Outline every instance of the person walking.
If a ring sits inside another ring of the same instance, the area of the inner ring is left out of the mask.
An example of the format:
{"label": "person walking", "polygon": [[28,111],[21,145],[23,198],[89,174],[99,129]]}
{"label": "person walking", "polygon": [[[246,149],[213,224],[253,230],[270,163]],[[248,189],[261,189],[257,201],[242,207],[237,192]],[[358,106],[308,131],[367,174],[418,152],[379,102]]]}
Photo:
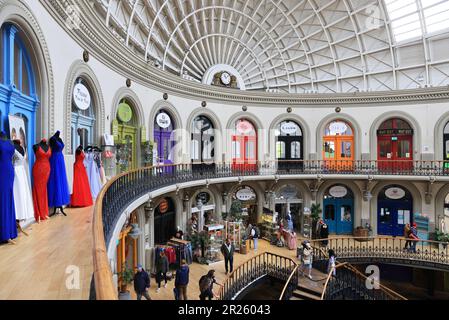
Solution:
{"label": "person walking", "polygon": [[[223,255],[225,260],[225,264],[226,276],[228,273],[228,271],[232,273],[233,271],[233,261],[235,249],[235,247],[233,243],[232,244],[229,236],[223,244],[221,248],[221,252]],[[228,269],[228,265],[229,263],[229,267]]]}
{"label": "person walking", "polygon": [[134,276],[134,288],[137,296],[137,300],[141,301],[142,297],[142,296],[146,298],[146,300],[151,300],[148,291],[150,287],[150,278],[147,272],[143,269],[142,265],[139,264],[137,267],[137,272]]}
{"label": "person walking", "polygon": [[320,238],[322,239],[321,242],[322,246],[327,247],[328,243],[329,233],[329,229],[327,224],[325,223],[323,223],[320,229]]}
{"label": "person walking", "polygon": [[220,297],[214,293],[213,290],[213,285],[216,284],[222,287],[223,287],[223,285],[217,282],[215,276],[215,270],[211,270],[206,274],[208,275],[203,275],[200,279],[199,283],[200,295],[200,300],[205,300],[207,299],[212,300],[214,297],[218,299]]}
{"label": "person walking", "polygon": [[419,239],[417,232],[417,226],[416,222],[414,222],[411,228],[410,238],[411,240],[411,250],[409,250],[413,253],[416,253],[416,246],[417,242]]}
{"label": "person walking", "polygon": [[300,273],[304,276],[306,268],[307,270],[308,268],[308,278],[312,280],[313,280],[312,277],[311,272],[312,272],[313,252],[312,248],[309,241],[304,241],[302,245],[303,245],[303,248],[301,256],[301,263],[302,261]]}
{"label": "person walking", "polygon": [[175,287],[178,292],[179,300],[188,300],[187,297],[187,288],[189,281],[189,277],[190,271],[185,259],[181,260],[181,264],[180,268],[176,271],[175,282]]}
{"label": "person walking", "polygon": [[328,275],[332,270],[332,274],[335,278],[336,274],[336,257],[335,253],[333,249],[329,249],[328,252],[328,264],[327,271]]}
{"label": "person walking", "polygon": [[254,251],[257,252],[258,248],[258,244],[259,234],[260,234],[258,229],[257,226],[253,226],[251,230],[251,238],[253,239],[254,247]]}
{"label": "person walking", "polygon": [[167,273],[169,270],[169,262],[167,257],[164,251],[162,251],[161,250],[159,259],[156,266],[156,280],[158,284],[157,293],[160,291],[162,279],[163,280],[165,281],[164,288],[166,288],[167,284]]}
{"label": "person walking", "polygon": [[404,251],[407,251],[411,246],[410,235],[412,231],[409,223],[407,223],[404,227],[404,236],[406,240],[404,248]]}

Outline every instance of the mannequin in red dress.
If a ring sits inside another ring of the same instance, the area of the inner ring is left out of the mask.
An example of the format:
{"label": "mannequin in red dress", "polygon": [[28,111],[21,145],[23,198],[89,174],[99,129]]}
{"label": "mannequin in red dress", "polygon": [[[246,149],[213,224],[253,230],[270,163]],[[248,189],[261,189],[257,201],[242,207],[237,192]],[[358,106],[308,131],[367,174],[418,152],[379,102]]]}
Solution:
{"label": "mannequin in red dress", "polygon": [[35,218],[38,223],[41,221],[48,219],[49,211],[48,202],[47,185],[50,173],[50,164],[49,159],[51,155],[51,150],[45,138],[39,144],[32,146],[36,157],[36,161],[33,166],[32,172],[33,176],[33,201],[35,213]]}
{"label": "mannequin in red dress", "polygon": [[79,146],[76,151],[76,159],[74,165],[73,191],[71,198],[71,207],[88,207],[93,205],[93,202],[89,182],[86,169],[84,163],[85,155],[82,146]]}

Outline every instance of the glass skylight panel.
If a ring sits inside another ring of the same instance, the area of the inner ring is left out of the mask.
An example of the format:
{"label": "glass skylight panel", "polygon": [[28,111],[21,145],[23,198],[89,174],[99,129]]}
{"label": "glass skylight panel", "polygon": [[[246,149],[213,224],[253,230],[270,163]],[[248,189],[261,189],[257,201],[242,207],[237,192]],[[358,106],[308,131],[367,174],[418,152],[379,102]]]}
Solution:
{"label": "glass skylight panel", "polygon": [[449,1],[445,1],[445,2],[426,8],[423,10],[426,27],[428,33],[439,31],[445,29],[449,27]]}
{"label": "glass skylight panel", "polygon": [[394,36],[397,41],[401,41],[421,36],[422,34],[422,29],[418,12],[418,8],[416,0],[386,0],[385,2],[388,12]]}

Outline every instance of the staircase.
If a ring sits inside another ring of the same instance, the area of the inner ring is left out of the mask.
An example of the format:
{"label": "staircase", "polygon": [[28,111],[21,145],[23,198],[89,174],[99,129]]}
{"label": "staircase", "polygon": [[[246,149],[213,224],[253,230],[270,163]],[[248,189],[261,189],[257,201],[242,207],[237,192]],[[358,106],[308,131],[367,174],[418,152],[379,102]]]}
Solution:
{"label": "staircase", "polygon": [[304,287],[298,285],[297,289],[293,291],[293,294],[290,300],[307,300],[311,301],[316,300],[321,300],[321,294],[323,293],[312,289]]}
{"label": "staircase", "polygon": [[321,300],[322,293],[323,291],[327,276],[325,273],[323,273],[316,269],[312,269],[312,276],[313,280],[300,275],[297,288],[293,291],[292,296],[290,300],[307,300],[311,301],[316,300]]}

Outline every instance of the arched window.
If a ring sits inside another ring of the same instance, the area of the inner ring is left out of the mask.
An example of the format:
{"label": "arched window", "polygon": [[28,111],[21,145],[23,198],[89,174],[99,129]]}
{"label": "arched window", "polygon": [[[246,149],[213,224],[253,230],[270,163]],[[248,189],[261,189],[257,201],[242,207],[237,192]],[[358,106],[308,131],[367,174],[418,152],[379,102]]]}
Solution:
{"label": "arched window", "polygon": [[157,162],[161,164],[174,164],[174,152],[173,154],[175,143],[173,133],[175,128],[175,124],[172,117],[169,112],[168,112],[161,108],[157,114],[154,120],[154,140],[157,145],[156,152],[157,150]]}
{"label": "arched window", "polygon": [[137,159],[138,129],[138,121],[135,107],[132,101],[127,98],[123,98],[117,108],[116,118],[113,122],[113,130],[116,142],[118,166],[120,172],[124,172],[136,168],[138,163]]}
{"label": "arched window", "polygon": [[323,218],[329,228],[329,233],[344,234],[352,234],[353,230],[354,212],[354,195],[351,189],[344,185],[340,184],[336,184],[327,189],[324,194],[323,203],[324,210],[323,211]]}
{"label": "arched window", "polygon": [[449,160],[449,121],[444,128],[443,139],[443,144],[444,152],[443,159],[445,160]]}
{"label": "arched window", "polygon": [[214,128],[212,123],[208,117],[201,115],[196,117],[193,121],[192,125],[191,142],[191,156],[193,164],[213,163],[215,154],[215,145]]}
{"label": "arched window", "polygon": [[411,193],[404,187],[397,185],[388,185],[381,190],[378,195],[378,233],[382,235],[402,236],[405,224],[412,223],[413,221],[413,199]]}
{"label": "arched window", "polygon": [[256,130],[254,126],[249,120],[243,119],[237,120],[233,129],[232,142],[232,160],[234,169],[249,170],[255,170],[257,166],[257,134]]}
{"label": "arched window", "polygon": [[409,170],[412,168],[413,152],[413,130],[409,123],[404,120],[396,118],[386,120],[382,123],[377,131],[378,153],[378,166],[379,170],[396,172],[399,171]]}
{"label": "arched window", "polygon": [[328,124],[325,129],[323,140],[323,158],[327,167],[338,170],[347,170],[352,169],[354,157],[354,135],[353,130],[350,124],[342,120],[336,120]]}
{"label": "arched window", "polygon": [[72,96],[71,119],[71,130],[72,152],[74,152],[78,146],[82,146],[84,148],[90,145],[96,145],[95,136],[95,129],[96,119],[94,101],[94,97],[91,89],[86,80],[81,77],[76,79]]}
{"label": "arched window", "polygon": [[278,165],[279,169],[287,169],[300,168],[302,167],[303,153],[302,147],[303,141],[302,131],[300,126],[294,121],[286,120],[278,124],[275,130],[276,142],[276,157],[279,162]]}

